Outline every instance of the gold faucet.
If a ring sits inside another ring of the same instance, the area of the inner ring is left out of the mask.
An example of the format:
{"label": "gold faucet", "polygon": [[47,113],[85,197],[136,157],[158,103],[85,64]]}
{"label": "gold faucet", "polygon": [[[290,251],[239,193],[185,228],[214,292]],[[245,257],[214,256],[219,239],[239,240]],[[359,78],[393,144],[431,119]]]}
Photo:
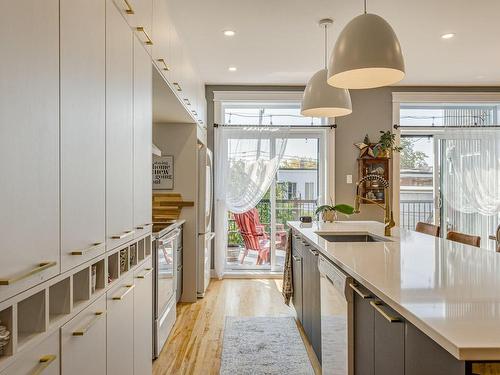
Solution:
{"label": "gold faucet", "polygon": [[[364,201],[372,203],[383,209],[385,213],[384,218],[384,225],[385,223],[384,232],[384,236],[391,236],[391,230],[395,225],[393,217],[393,213],[391,209],[390,203],[389,190],[389,183],[382,177],[378,175],[374,174],[368,174],[358,181],[356,185],[356,193],[354,205],[354,212],[359,214],[361,201]],[[378,181],[382,184],[384,188],[384,192],[385,206],[371,199],[361,196],[359,190],[361,184],[367,181]]]}

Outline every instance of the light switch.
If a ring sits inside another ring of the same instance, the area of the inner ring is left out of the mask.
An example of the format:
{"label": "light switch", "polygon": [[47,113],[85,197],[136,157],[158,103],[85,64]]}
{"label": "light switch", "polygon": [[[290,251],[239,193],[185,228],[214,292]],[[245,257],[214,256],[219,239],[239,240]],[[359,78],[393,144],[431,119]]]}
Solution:
{"label": "light switch", "polygon": [[352,184],[352,175],[346,175],[346,183],[348,184]]}

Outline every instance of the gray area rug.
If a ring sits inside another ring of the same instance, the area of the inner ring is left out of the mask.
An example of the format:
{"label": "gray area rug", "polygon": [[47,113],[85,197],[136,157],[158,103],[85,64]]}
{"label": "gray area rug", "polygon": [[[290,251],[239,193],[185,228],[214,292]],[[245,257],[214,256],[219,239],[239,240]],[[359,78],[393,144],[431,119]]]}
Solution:
{"label": "gray area rug", "polygon": [[225,324],[220,375],[273,374],[314,375],[314,371],[311,365],[303,342],[293,317],[227,317]]}

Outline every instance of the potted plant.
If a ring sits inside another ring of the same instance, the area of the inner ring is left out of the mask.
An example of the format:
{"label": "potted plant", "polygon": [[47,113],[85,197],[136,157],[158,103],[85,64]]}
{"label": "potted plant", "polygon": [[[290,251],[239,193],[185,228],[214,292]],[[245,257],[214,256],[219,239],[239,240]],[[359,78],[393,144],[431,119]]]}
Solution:
{"label": "potted plant", "polygon": [[325,222],[332,222],[336,221],[339,212],[347,216],[348,216],[354,213],[354,209],[352,206],[345,204],[338,204],[336,205],[322,205],[318,207],[315,211],[315,215],[321,214],[321,219]]}
{"label": "potted plant", "polygon": [[380,131],[381,134],[378,142],[374,148],[375,154],[378,157],[386,157],[390,159],[392,152],[400,152],[402,149],[402,147],[396,145],[396,135],[389,130],[387,131]]}

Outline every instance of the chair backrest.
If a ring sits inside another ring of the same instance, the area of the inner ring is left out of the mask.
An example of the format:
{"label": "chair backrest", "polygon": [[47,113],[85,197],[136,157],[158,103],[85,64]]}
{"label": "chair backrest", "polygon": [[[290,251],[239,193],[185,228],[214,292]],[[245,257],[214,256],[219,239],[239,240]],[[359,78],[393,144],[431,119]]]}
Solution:
{"label": "chair backrest", "polygon": [[258,215],[258,211],[254,208],[244,213],[235,213],[233,214],[240,233],[243,239],[246,248],[254,250],[260,250],[260,237],[262,236],[257,229]]}
{"label": "chair backrest", "polygon": [[465,234],[463,233],[453,231],[449,231],[447,234],[447,239],[452,241],[459,242],[464,244],[473,246],[478,247],[480,247],[480,242],[481,238],[478,236]]}
{"label": "chair backrest", "polygon": [[431,224],[422,222],[418,222],[416,226],[416,231],[420,233],[431,235],[437,237],[441,236],[440,235],[440,227],[436,225]]}

